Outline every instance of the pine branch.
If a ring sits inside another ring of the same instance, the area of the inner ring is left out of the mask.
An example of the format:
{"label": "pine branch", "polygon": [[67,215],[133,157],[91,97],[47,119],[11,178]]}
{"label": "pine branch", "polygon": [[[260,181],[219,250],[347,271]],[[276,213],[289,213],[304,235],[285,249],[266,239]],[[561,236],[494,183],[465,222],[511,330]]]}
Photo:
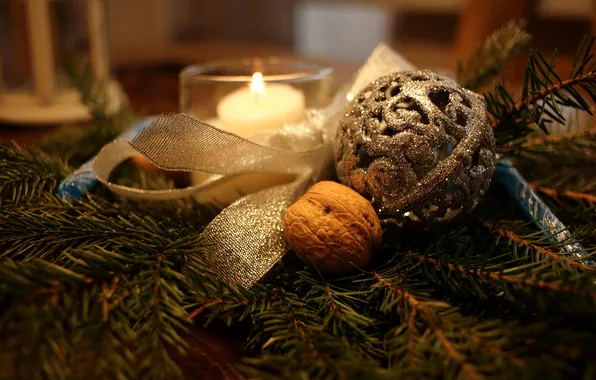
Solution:
{"label": "pine branch", "polygon": [[[385,289],[385,303],[393,305],[381,308],[386,311],[396,307],[404,313],[409,321],[409,326],[413,327],[411,321],[420,315],[425,323],[435,336],[445,350],[446,360],[457,363],[463,373],[470,379],[483,379],[475,365],[469,362],[466,357],[457,347],[457,345],[448,338],[445,332],[439,324],[436,310],[446,309],[451,306],[443,302],[430,300],[424,296],[418,297],[409,291],[400,282],[396,283],[378,272],[373,272],[372,274],[379,287]],[[412,350],[411,336],[409,336],[408,349]],[[410,351],[410,361],[414,355]],[[410,364],[410,366],[416,367],[416,364]]]}
{"label": "pine branch", "polygon": [[[422,263],[434,266],[438,269],[478,278],[480,280],[497,281],[504,284],[510,284],[517,287],[531,288],[535,288],[536,290],[558,292],[576,295],[588,299],[596,299],[596,291],[580,289],[575,286],[553,281],[536,280],[526,272],[522,272],[516,275],[512,275],[504,274],[505,271],[500,270],[494,271],[489,271],[469,268],[464,266],[450,263],[442,264],[438,261],[428,256],[416,255],[411,253],[409,254]],[[511,270],[507,270],[506,273],[511,273]]]}
{"label": "pine branch", "polygon": [[[154,246],[161,243],[166,248],[173,238],[180,236],[194,242],[199,241],[199,236],[185,235],[190,226],[184,226],[181,221],[175,221],[170,225],[146,215],[139,214],[125,206],[119,207],[102,200],[90,198],[70,204],[56,197],[49,196],[44,198],[44,202],[26,209],[14,208],[6,208],[0,216],[0,247],[4,247],[4,251],[0,253],[0,257],[10,257],[15,258],[26,255],[27,259],[51,257],[58,253],[78,248],[91,247],[108,249],[133,250],[140,246]],[[200,225],[190,229],[197,232]]]}
{"label": "pine branch", "polygon": [[[548,135],[532,139],[524,139],[512,141],[502,146],[499,150],[503,153],[515,152],[516,150],[523,149],[527,150],[530,149],[543,146],[546,144],[558,143],[567,140],[579,138],[581,137],[592,136],[596,134],[596,129],[585,129],[587,130],[574,131],[569,133],[552,135]],[[558,149],[561,149],[561,145],[557,144]],[[586,144],[582,144],[585,150]]]}
{"label": "pine branch", "polygon": [[458,82],[464,87],[473,91],[478,89],[490,81],[495,76],[502,72],[506,64],[512,60],[529,42],[531,37],[525,30],[526,23],[523,21],[511,21],[489,35],[483,44],[472,55],[464,68],[460,61],[458,67]]}
{"label": "pine branch", "polygon": [[296,288],[306,288],[304,298],[308,300],[308,304],[313,306],[323,321],[323,328],[335,336],[341,336],[352,349],[357,351],[359,355],[372,359],[384,357],[380,339],[371,332],[380,322],[358,311],[366,306],[366,290],[348,290],[337,284],[333,284],[323,279],[320,273],[314,273],[302,270],[298,275],[298,279],[295,283]]}
{"label": "pine branch", "polygon": [[[420,272],[408,263],[411,256],[405,256],[401,262],[402,270],[397,270],[391,266],[371,274],[375,282],[370,300],[375,303],[380,296],[382,310],[387,313],[395,312],[402,317],[400,325],[389,331],[387,343],[392,367],[416,369],[419,377],[448,378],[461,378],[464,373],[466,377],[533,378],[538,372],[546,374],[554,370],[561,374],[563,364],[554,352],[560,352],[562,342],[553,342],[549,338],[561,325],[547,323],[548,315],[561,313],[547,301],[543,309],[544,317],[526,324],[520,324],[518,319],[508,322],[501,319],[493,319],[489,308],[481,306],[481,313],[467,316],[441,299],[433,296],[428,289],[428,284],[435,284],[437,289],[445,290],[458,295],[453,301],[465,300],[468,305],[471,300],[465,296],[464,288],[469,288],[477,294],[482,292],[477,286],[465,281],[469,272],[465,267],[455,265],[457,272],[446,273],[441,266],[450,259],[446,256],[434,261],[414,260],[422,265],[425,282],[417,281]],[[513,308],[502,309],[503,303],[498,301],[500,297],[509,296],[514,292],[506,287],[501,290],[497,288],[492,290],[501,293],[494,297],[484,297],[487,303],[492,305],[505,316],[511,315]],[[535,293],[530,293],[528,298],[517,298],[514,305],[520,309],[527,308],[529,300],[536,298],[534,304],[550,300]],[[555,357],[545,360],[546,352],[552,352]],[[473,302],[471,307],[475,310],[483,303]],[[426,364],[438,362],[444,363],[439,367]],[[441,277],[436,275],[435,269],[445,274]],[[582,293],[582,287],[578,284],[576,291]],[[565,310],[573,310],[566,305],[561,307]],[[404,277],[403,270],[410,268]],[[459,273],[466,273],[465,278]],[[489,290],[490,286],[483,289]]]}
{"label": "pine branch", "polygon": [[455,322],[447,317],[443,318],[443,322],[447,325],[453,330],[457,331],[467,339],[480,347],[485,349],[493,354],[498,357],[502,357],[512,364],[516,366],[520,367],[526,364],[525,360],[520,358],[496,345],[489,343],[485,341],[477,334],[464,328],[459,327]]}
{"label": "pine branch", "polygon": [[[538,245],[529,240],[528,237],[530,238],[542,235],[541,232],[539,235],[535,233],[525,238],[520,236],[514,232],[489,222],[483,222],[482,225],[488,229],[496,233],[500,236],[507,239],[516,244],[531,249],[539,255],[542,259],[541,261],[557,263],[564,267],[570,267],[579,270],[590,272],[596,270],[596,268],[582,263],[581,259],[577,259],[565,256],[550,249]],[[544,241],[545,237],[539,237],[537,241]],[[584,257],[585,260],[588,257]]]}
{"label": "pine branch", "polygon": [[[360,367],[360,371],[371,369],[372,373],[378,371],[372,363],[347,347],[340,337],[336,337],[324,331],[322,319],[317,316],[316,312],[307,306],[301,298],[294,294],[278,289],[279,300],[275,302],[269,310],[257,313],[253,317],[255,324],[259,327],[249,342],[249,346],[266,351],[257,359],[245,361],[250,366],[244,369],[247,373],[282,377],[327,378],[345,379],[350,378],[349,371]],[[285,360],[278,355],[286,355]]]}
{"label": "pine branch", "polygon": [[514,100],[514,96],[501,84],[497,84],[492,92],[485,93],[487,108],[498,144],[501,145],[523,137],[531,132],[529,125],[535,124],[546,133],[548,125],[553,122],[565,124],[566,120],[561,110],[562,106],[580,110],[591,114],[590,105],[580,91],[587,93],[592,100],[596,100],[596,72],[592,59],[591,51],[594,41],[594,36],[586,43],[582,43],[578,50],[574,64],[568,79],[562,80],[555,71],[555,64],[547,61],[540,51],[531,51],[521,96],[519,100]]}
{"label": "pine branch", "polygon": [[594,221],[594,217],[596,214],[596,197],[591,193],[539,186],[541,185],[534,182],[530,184],[535,191],[540,194],[543,200],[547,205],[557,216],[561,220],[573,231],[576,239],[582,243],[587,250],[592,251],[594,247],[593,245],[592,232],[595,226]]}
{"label": "pine branch", "polygon": [[590,203],[596,203],[596,195],[581,192],[569,191],[568,190],[564,191],[559,191],[555,189],[534,185],[536,184],[531,184],[532,189],[540,193],[548,195],[555,198],[559,198],[563,197],[572,199],[578,201],[586,201]]}
{"label": "pine branch", "polygon": [[193,273],[187,275],[192,284],[191,289],[187,293],[190,302],[187,307],[190,311],[189,319],[195,319],[204,313],[209,315],[205,322],[206,327],[216,318],[224,319],[228,325],[243,320],[252,314],[267,311],[279,298],[278,293],[273,290],[271,286],[264,286],[257,284],[249,289],[231,287],[217,279],[216,275],[212,273],[206,268],[201,268],[200,263],[194,262],[186,268]]}
{"label": "pine branch", "polygon": [[97,284],[85,283],[78,287],[62,289],[58,293],[50,294],[38,292],[13,301],[11,307],[1,314],[0,330],[4,337],[1,356],[7,360],[2,369],[8,369],[7,378],[60,378],[109,377],[132,378],[134,359],[127,347],[133,340],[134,335],[127,324],[131,316],[126,310],[126,300],[117,289],[113,290],[109,314],[101,313],[101,290]]}
{"label": "pine branch", "polygon": [[16,145],[0,145],[0,207],[9,202],[14,204],[25,203],[45,192],[53,192],[57,187],[60,182],[71,170],[62,159],[51,157],[43,153],[36,150],[26,152]]}
{"label": "pine branch", "polygon": [[[78,305],[77,295],[87,302],[86,287],[95,287],[98,308],[95,316],[86,322],[71,326],[72,337],[62,335],[62,329],[55,333],[72,347],[78,347],[79,351],[57,352],[41,359],[41,363],[60,359],[60,365],[65,371],[91,373],[115,373],[122,378],[144,378],[181,375],[168,352],[169,347],[180,347],[184,344],[179,333],[189,321],[185,308],[188,304],[179,286],[189,286],[188,280],[179,273],[187,255],[199,253],[202,249],[199,235],[188,233],[192,229],[177,222],[169,227],[148,216],[135,213],[134,207],[115,205],[93,198],[69,204],[51,196],[45,196],[45,202],[25,208],[9,207],[0,215],[0,246],[4,247],[4,261],[0,263],[0,302],[14,303],[21,296],[34,294],[45,295],[52,305],[60,305],[65,290],[72,290],[73,303]],[[142,358],[139,366],[126,366],[137,359],[137,355]],[[135,368],[134,375],[130,375],[129,368]],[[39,260],[35,257],[44,257],[50,261]],[[90,345],[89,338],[97,341]],[[10,257],[20,261],[13,262]]]}
{"label": "pine branch", "polygon": [[305,355],[300,355],[274,354],[266,353],[257,358],[244,358],[243,364],[237,365],[248,378],[273,380],[286,379],[339,379],[343,380],[348,379],[368,379],[389,380],[398,378],[403,379],[416,379],[410,371],[396,370],[388,370],[367,362],[346,358],[337,359],[333,364],[342,369],[341,376],[317,370],[320,364],[309,357]]}
{"label": "pine branch", "polygon": [[[88,303],[82,305],[81,318],[74,323],[70,328],[79,332],[72,335],[72,350],[68,365],[77,378],[118,377],[134,379],[134,366],[136,359],[129,347],[134,341],[136,335],[129,324],[129,320],[135,316],[130,309],[134,306],[130,301],[130,291],[124,290],[127,286],[120,277],[115,276],[110,280],[102,281],[101,287],[97,286],[97,290],[83,290],[82,299]],[[93,298],[100,302],[92,302]]]}
{"label": "pine branch", "polygon": [[141,316],[135,327],[140,335],[137,341],[137,347],[136,354],[141,360],[138,371],[138,378],[146,379],[183,378],[182,372],[170,356],[167,349],[173,348],[184,354],[187,346],[179,332],[187,332],[190,320],[184,307],[184,294],[177,284],[182,277],[179,273],[172,269],[180,264],[172,260],[170,255],[166,256],[162,253],[158,252],[155,256],[147,259],[148,269],[140,272],[137,278],[140,290],[137,315]]}

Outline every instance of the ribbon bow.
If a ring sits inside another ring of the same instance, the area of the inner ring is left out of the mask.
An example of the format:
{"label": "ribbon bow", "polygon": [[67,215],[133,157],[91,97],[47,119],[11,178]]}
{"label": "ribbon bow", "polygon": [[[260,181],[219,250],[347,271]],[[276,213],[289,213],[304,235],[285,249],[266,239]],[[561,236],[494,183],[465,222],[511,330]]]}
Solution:
{"label": "ribbon bow", "polygon": [[[128,134],[105,146],[93,160],[84,165],[60,187],[60,194],[65,197],[79,196],[96,179],[118,195],[132,199],[155,200],[167,200],[193,196],[201,202],[216,198],[221,189],[234,187],[245,174],[269,173],[267,188],[241,197],[222,210],[206,227],[201,234],[206,245],[205,264],[229,284],[250,287],[267,273],[289,248],[283,237],[283,217],[287,209],[311,184],[317,180],[332,161],[332,147],[337,120],[351,98],[363,87],[385,73],[397,71],[412,70],[412,66],[385,44],[381,44],[373,52],[352,83],[339,91],[331,105],[325,109],[309,110],[302,122],[285,125],[282,129],[253,136],[248,140],[183,114],[158,117],[147,126],[142,125]],[[212,174],[205,182],[182,189],[164,190],[145,190],[126,187],[109,182],[109,175],[119,164],[140,152],[161,169],[177,171],[197,171]]]}
{"label": "ribbon bow", "polygon": [[[59,194],[65,198],[77,198],[98,180],[115,193],[126,198],[149,200],[170,200],[193,195],[198,201],[207,201],[216,198],[223,188],[234,187],[243,175],[269,173],[267,188],[241,197],[222,210],[206,227],[201,235],[207,247],[204,258],[206,264],[228,284],[250,287],[266,274],[289,248],[283,237],[283,218],[286,210],[306,189],[309,185],[319,179],[327,166],[332,162],[332,146],[338,119],[350,100],[365,86],[382,75],[397,71],[414,70],[413,66],[383,43],[374,50],[351,84],[339,91],[329,108],[307,111],[305,119],[298,123],[285,125],[282,129],[268,132],[246,139],[183,114],[163,116],[147,123],[138,124],[115,141],[105,146],[96,157],[86,163],[60,185]],[[109,174],[121,163],[140,152],[162,169],[177,171],[198,171],[211,174],[209,178],[200,184],[181,189],[163,190],[145,190],[126,187],[109,182]],[[516,170],[502,159],[497,174],[531,219],[542,218],[541,227],[556,227],[561,233],[551,235],[554,240],[564,241],[569,235],[563,225],[531,190]],[[569,251],[582,251],[581,245],[568,245]]]}

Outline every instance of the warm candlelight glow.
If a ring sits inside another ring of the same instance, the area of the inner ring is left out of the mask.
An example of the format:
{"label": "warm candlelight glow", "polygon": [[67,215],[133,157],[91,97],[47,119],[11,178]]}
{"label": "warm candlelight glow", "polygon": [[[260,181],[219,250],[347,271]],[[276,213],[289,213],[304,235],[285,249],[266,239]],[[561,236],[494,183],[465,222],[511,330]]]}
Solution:
{"label": "warm candlelight glow", "polygon": [[295,122],[303,116],[305,109],[305,101],[304,94],[290,85],[283,83],[277,83],[270,81],[265,85],[263,76],[261,72],[254,72],[251,82],[225,95],[217,105],[217,117],[222,128],[244,137],[248,137],[259,133],[265,130],[278,129],[286,123]]}
{"label": "warm candlelight glow", "polygon": [[254,94],[259,94],[259,95],[263,94],[265,90],[265,86],[263,78],[263,75],[259,72],[255,72],[252,77],[252,80],[250,86],[251,92]]}

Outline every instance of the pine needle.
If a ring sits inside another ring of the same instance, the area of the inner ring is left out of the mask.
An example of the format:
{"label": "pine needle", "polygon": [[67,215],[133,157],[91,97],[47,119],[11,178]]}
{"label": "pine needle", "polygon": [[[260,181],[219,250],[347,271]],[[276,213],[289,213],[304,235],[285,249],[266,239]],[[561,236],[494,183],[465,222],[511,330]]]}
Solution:
{"label": "pine needle", "polygon": [[486,84],[494,77],[503,71],[504,67],[530,42],[531,36],[525,31],[526,21],[511,21],[489,35],[485,41],[472,55],[464,67],[461,62],[458,62],[458,70],[457,81],[464,87],[473,91],[477,90]]}
{"label": "pine needle", "polygon": [[596,69],[591,52],[595,37],[582,41],[577,51],[576,57],[569,78],[561,79],[555,70],[556,60],[547,60],[539,50],[531,50],[526,72],[521,97],[517,99],[503,84],[496,84],[493,91],[484,94],[487,105],[487,109],[498,145],[503,145],[511,141],[522,138],[532,132],[531,126],[535,124],[544,132],[548,134],[548,126],[553,123],[566,124],[566,118],[562,111],[564,106],[591,114],[590,101],[596,100]]}

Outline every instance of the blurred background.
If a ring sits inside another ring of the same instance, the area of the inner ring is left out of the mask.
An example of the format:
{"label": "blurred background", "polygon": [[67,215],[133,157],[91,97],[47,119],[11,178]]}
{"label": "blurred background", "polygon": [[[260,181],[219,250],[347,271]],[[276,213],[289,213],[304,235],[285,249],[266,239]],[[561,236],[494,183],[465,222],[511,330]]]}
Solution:
{"label": "blurred background", "polygon": [[[549,52],[557,47],[563,60],[561,70],[565,72],[581,38],[595,31],[596,1],[592,0],[364,0],[328,0],[312,1],[290,0],[139,0],[106,0],[110,56],[114,71],[141,66],[182,64],[222,58],[256,55],[297,55],[326,60],[336,67],[338,80],[342,80],[357,68],[374,47],[381,41],[387,42],[418,67],[437,69],[454,69],[457,58],[465,59],[478,44],[492,31],[511,18],[525,18],[534,37],[533,46]],[[519,81],[523,76],[523,57],[519,65],[508,73],[508,80]]]}
{"label": "blurred background", "polygon": [[[316,0],[103,0],[108,53],[111,71],[130,96],[133,107],[141,114],[176,111],[178,104],[178,74],[185,65],[219,59],[260,55],[301,56],[325,61],[335,67],[337,81],[346,80],[380,41],[387,42],[417,67],[454,70],[457,58],[466,59],[473,50],[491,32],[510,19],[525,18],[528,22],[528,29],[534,37],[531,46],[549,52],[558,47],[562,62],[559,70],[566,72],[581,38],[596,31],[596,0]],[[0,45],[16,47],[15,57],[5,60],[21,67],[19,59],[25,62],[27,57],[18,55],[20,45],[26,46],[27,34],[23,16],[26,2],[22,0],[0,0]],[[68,6],[57,7],[57,29],[65,29],[82,1],[52,0],[53,4],[68,3]],[[506,75],[506,80],[518,82],[523,78],[524,56]]]}
{"label": "blurred background", "polygon": [[199,60],[229,56],[265,53],[289,54],[293,53],[349,63],[360,63],[380,40],[389,42],[418,65],[449,66],[456,56],[464,56],[491,31],[510,18],[525,17],[529,22],[529,29],[536,37],[534,45],[541,48],[575,48],[580,37],[590,33],[594,0],[371,0],[367,1],[231,0],[106,0],[109,39],[112,62],[115,66],[156,61],[187,60]]}

